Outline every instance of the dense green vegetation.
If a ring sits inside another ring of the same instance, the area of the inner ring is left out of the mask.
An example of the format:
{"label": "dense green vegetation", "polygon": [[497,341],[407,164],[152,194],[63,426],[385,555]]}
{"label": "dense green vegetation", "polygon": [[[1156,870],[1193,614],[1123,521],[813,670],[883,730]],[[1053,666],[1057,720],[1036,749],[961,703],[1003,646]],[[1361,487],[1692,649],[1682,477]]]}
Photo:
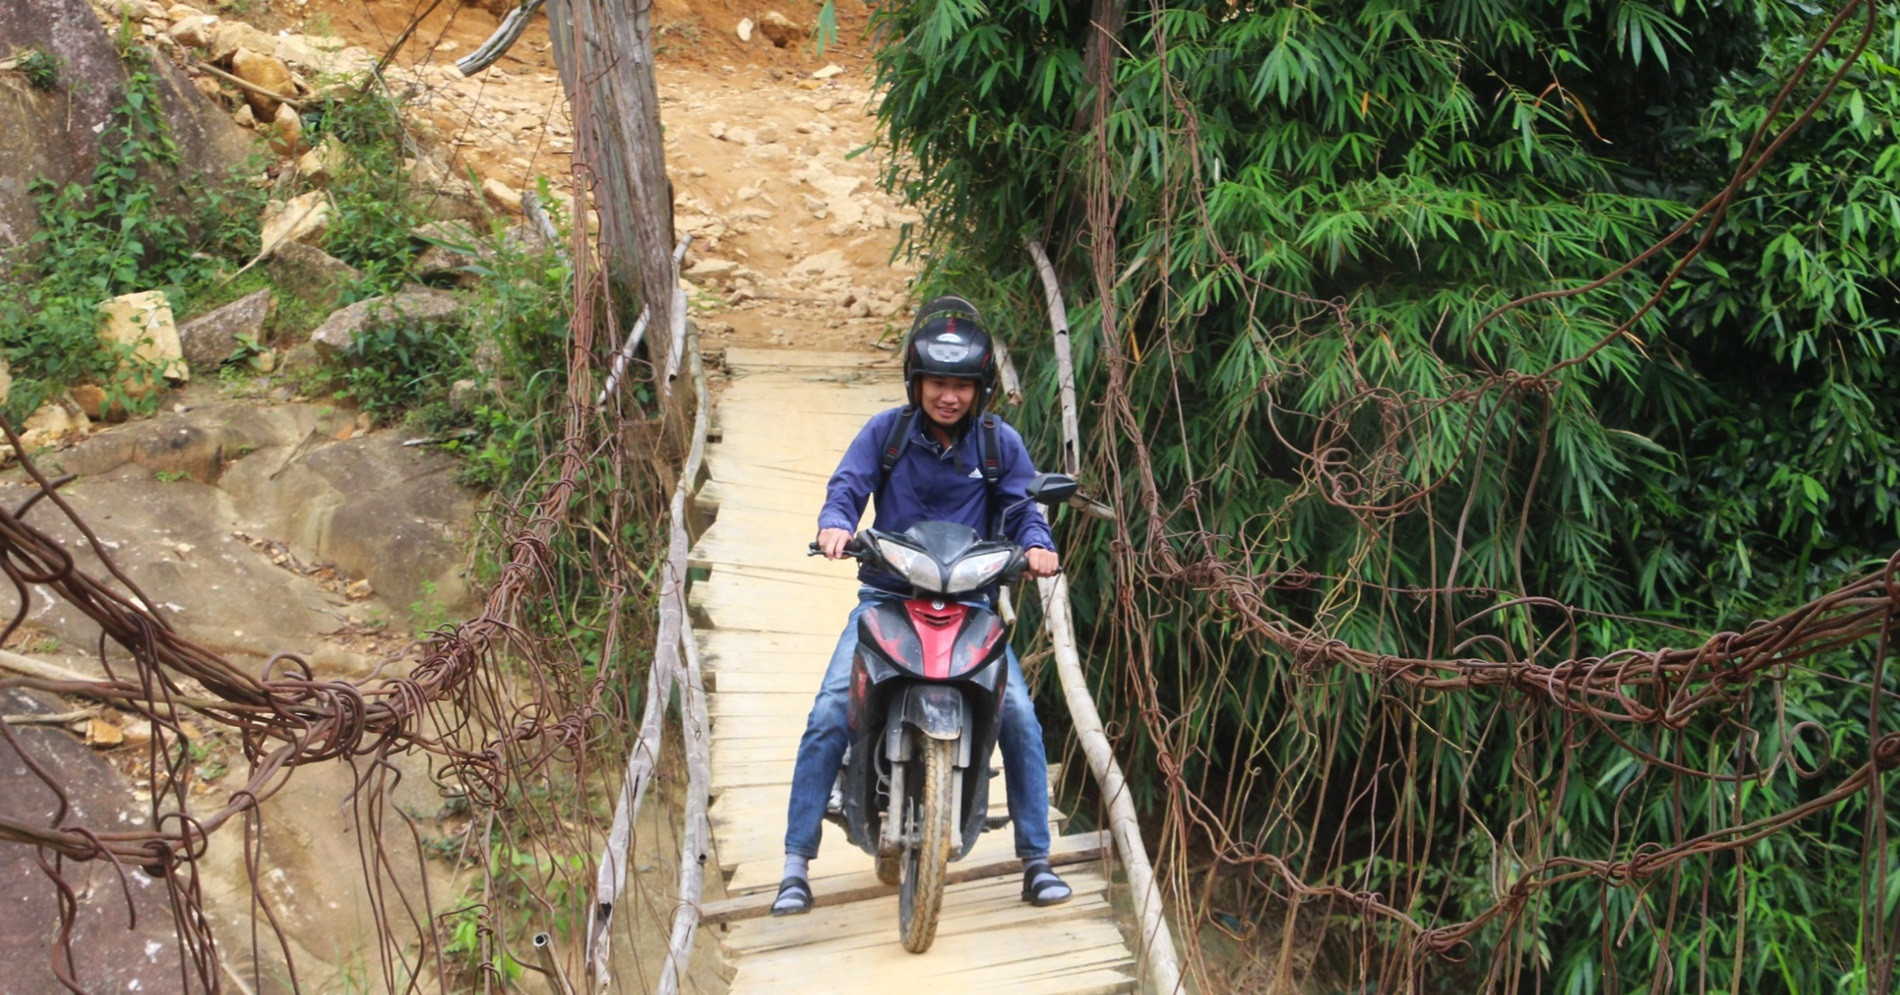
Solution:
{"label": "dense green vegetation", "polygon": [[[1479,0],[1280,4],[915,0],[875,15],[888,142],[904,154],[888,178],[926,213],[914,240],[934,285],[979,297],[1025,364],[1033,402],[1018,416],[1053,454],[1054,372],[1025,237],[1048,243],[1068,297],[1085,418],[1085,481],[1113,496],[1123,516],[1112,530],[1078,521],[1065,532],[1075,593],[1105,669],[1100,696],[1122,718],[1139,769],[1181,772],[1141,785],[1157,824],[1187,833],[1196,867],[1216,856],[1250,875],[1174,873],[1203,916],[1277,924],[1290,891],[1255,855],[1279,854],[1305,883],[1376,893],[1423,929],[1487,918],[1462,965],[1417,951],[1412,927],[1308,904],[1338,959],[1309,980],[1342,991],[1414,981],[1427,991],[1873,991],[1892,956],[1900,862],[1868,827],[1900,822],[1865,792],[1746,847],[1686,861],[1634,888],[1587,874],[1553,882],[1549,859],[1614,860],[1792,809],[1867,760],[1875,649],[1870,639],[1776,671],[1677,724],[1605,723],[1524,690],[1426,692],[1361,671],[1320,666],[1310,648],[1332,639],[1372,655],[1553,663],[1628,647],[1686,646],[1791,609],[1885,562],[1900,543],[1900,298],[1892,261],[1900,256],[1900,43],[1891,6],[1853,16],[1803,67],[1833,12],[1776,0]],[[1764,165],[1758,155],[1839,73],[1838,87]],[[1115,33],[1096,51],[1091,23]]]}

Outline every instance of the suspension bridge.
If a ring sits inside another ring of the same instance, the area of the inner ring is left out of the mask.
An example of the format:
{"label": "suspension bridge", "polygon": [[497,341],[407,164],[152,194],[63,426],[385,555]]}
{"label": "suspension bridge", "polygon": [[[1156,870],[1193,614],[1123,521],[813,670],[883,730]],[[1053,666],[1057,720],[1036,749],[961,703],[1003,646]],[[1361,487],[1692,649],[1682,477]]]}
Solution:
{"label": "suspension bridge", "polygon": [[[1043,993],[1121,992],[1175,988],[1174,954],[1152,916],[1145,930],[1112,831],[1063,833],[1065,818],[1052,808],[1052,856],[1076,892],[1065,905],[1038,909],[1020,901],[1021,872],[1008,830],[987,832],[966,859],[952,865],[936,942],[924,955],[908,954],[898,941],[896,887],[879,883],[870,859],[830,824],[811,875],[817,907],[807,915],[773,919],[769,914],[782,863],[785,813],[794,753],[813,696],[857,588],[852,568],[804,555],[833,462],[868,416],[903,400],[895,365],[878,356],[734,348],[724,354],[729,378],[707,428],[704,468],[688,518],[704,526],[691,545],[687,620],[690,670],[698,672],[708,726],[707,873],[701,895],[681,894],[683,916],[698,915],[705,940],[715,941],[732,992],[827,992],[887,985],[953,985],[962,990]],[[725,898],[706,902],[705,893],[722,884]],[[994,790],[993,815],[1002,812],[1002,790]]]}

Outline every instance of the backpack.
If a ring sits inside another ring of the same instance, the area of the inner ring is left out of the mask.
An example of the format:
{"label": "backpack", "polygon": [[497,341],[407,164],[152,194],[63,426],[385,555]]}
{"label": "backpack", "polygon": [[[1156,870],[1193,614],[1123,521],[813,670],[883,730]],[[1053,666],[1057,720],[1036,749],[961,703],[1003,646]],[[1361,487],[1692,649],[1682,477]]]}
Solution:
{"label": "backpack", "polygon": [[[980,417],[976,432],[978,468],[985,483],[988,526],[984,538],[993,538],[1001,534],[1003,527],[997,501],[1002,472],[1000,464],[1000,432],[996,415],[984,412]],[[906,404],[893,424],[880,456],[880,475],[874,492],[880,499],[891,472],[907,444],[910,431],[917,414],[917,408]]]}

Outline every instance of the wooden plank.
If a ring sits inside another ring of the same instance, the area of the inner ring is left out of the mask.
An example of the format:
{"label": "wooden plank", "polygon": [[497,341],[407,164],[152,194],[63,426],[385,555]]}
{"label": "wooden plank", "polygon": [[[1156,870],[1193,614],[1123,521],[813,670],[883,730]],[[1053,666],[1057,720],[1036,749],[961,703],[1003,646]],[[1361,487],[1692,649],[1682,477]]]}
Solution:
{"label": "wooden plank", "polygon": [[825,352],[790,349],[775,349],[728,346],[723,353],[723,366],[732,371],[840,370],[884,371],[894,377],[901,373],[898,357],[893,354],[850,352]]}
{"label": "wooden plank", "polygon": [[[1044,981],[1068,972],[1109,970],[1131,966],[1133,960],[1112,921],[1071,919],[1037,925],[1032,928],[994,929],[962,934],[954,932],[952,909],[947,909],[935,944],[925,955],[909,955],[897,942],[895,901],[888,900],[888,943],[835,953],[821,960],[795,950],[781,956],[742,957],[730,991],[836,992],[839,979],[848,979],[851,990],[876,991],[890,985],[910,990],[953,990],[969,987],[1011,987],[1022,981]],[[763,981],[775,981],[778,988],[753,987]],[[823,963],[822,971],[811,971],[812,963]]]}
{"label": "wooden plank", "polygon": [[[1052,865],[1064,865],[1102,859],[1109,843],[1104,833],[1088,833],[1061,837],[1052,842],[1050,857]],[[702,922],[730,922],[757,917],[769,913],[773,897],[755,895],[702,905]],[[974,862],[968,860],[951,864],[945,879],[954,884],[1002,875],[1021,874],[1021,863],[1012,855],[1003,859]],[[897,894],[896,888],[880,883],[872,873],[844,883],[819,896],[829,905]]]}

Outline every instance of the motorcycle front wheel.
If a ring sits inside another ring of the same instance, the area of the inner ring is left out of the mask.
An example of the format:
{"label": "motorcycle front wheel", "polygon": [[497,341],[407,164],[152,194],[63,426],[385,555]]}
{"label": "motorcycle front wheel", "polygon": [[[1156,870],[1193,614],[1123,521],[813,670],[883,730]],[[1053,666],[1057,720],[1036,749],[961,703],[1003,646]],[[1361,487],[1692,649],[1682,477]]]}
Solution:
{"label": "motorcycle front wheel", "polygon": [[947,864],[953,837],[952,815],[956,780],[954,763],[956,743],[921,737],[913,756],[921,754],[922,777],[912,781],[918,788],[905,805],[914,821],[906,826],[905,847],[899,859],[900,933],[904,947],[915,954],[928,951],[934,940],[943,894]]}

